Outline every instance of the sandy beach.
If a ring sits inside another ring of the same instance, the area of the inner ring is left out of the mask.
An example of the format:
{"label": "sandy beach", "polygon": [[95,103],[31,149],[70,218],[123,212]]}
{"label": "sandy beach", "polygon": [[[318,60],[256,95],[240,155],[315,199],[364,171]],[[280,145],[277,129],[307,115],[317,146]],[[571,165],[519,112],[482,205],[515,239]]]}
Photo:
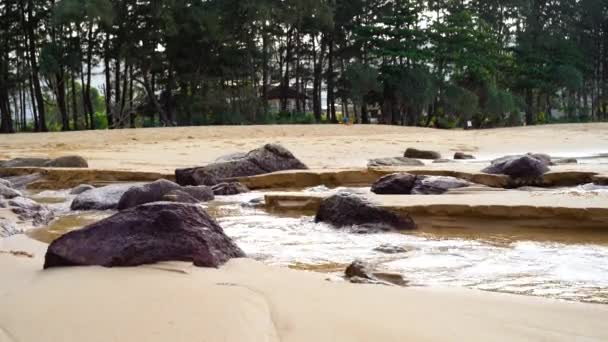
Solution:
{"label": "sandy beach", "polygon": [[295,125],[273,126],[220,126],[132,129],[8,135],[0,136],[0,159],[29,156],[55,157],[70,154],[82,155],[88,160],[91,168],[100,169],[164,172],[172,172],[177,167],[204,165],[225,154],[247,151],[267,143],[276,142],[285,146],[311,168],[319,169],[353,167],[364,167],[370,158],[402,156],[406,148],[412,147],[439,151],[446,158],[451,158],[456,151],[472,153],[479,159],[489,159],[507,154],[533,152],[548,153],[557,157],[589,155],[608,151],[608,124],[602,123],[587,124],[572,124],[480,130],[437,130],[424,128],[371,125]]}
{"label": "sandy beach", "polygon": [[[42,270],[47,245],[20,234],[0,240],[0,342],[81,341],[424,341],[608,341],[608,306],[604,305],[440,286],[397,287],[351,284],[333,275],[272,266],[250,259],[234,259],[218,269],[198,268],[188,263],[172,262],[126,268],[74,267]],[[555,157],[585,157],[608,152],[608,124],[582,124],[511,128],[473,131],[384,126],[345,126],[339,125],[201,127],[0,135],[0,160],[18,157],[55,157],[74,154],[86,157],[90,169],[171,173],[175,168],[207,164],[228,153],[243,152],[272,142],[281,143],[311,168],[325,170],[366,167],[368,159],[401,156],[407,147],[436,150],[448,159],[457,151],[471,153],[482,161],[507,154],[531,152],[547,153]],[[415,198],[399,197],[374,198],[383,207],[427,209],[432,205],[445,216],[453,204],[480,208],[496,216],[496,205],[501,214],[516,204],[524,217],[531,212],[544,219],[555,205],[580,212],[592,207],[605,214],[606,194],[584,198],[580,193],[550,194],[484,192],[482,196],[475,192]],[[573,164],[553,167],[559,171],[608,171],[607,164]],[[481,164],[454,164],[425,165],[461,171],[479,172]],[[547,207],[537,213],[528,204]],[[315,200],[321,195],[307,195]]]}
{"label": "sandy beach", "polygon": [[41,272],[43,244],[21,240],[17,237],[0,242],[0,251],[18,247],[34,254],[33,258],[0,253],[0,266],[3,276],[0,292],[0,341],[218,341],[536,341],[605,341],[608,337],[605,322],[608,317],[608,306],[565,302],[546,299],[443,288],[399,288],[351,284],[327,281],[324,275],[271,267],[246,259],[233,260],[220,269],[200,269],[184,263],[169,263],[131,268],[106,269],[95,267],[67,268]]}

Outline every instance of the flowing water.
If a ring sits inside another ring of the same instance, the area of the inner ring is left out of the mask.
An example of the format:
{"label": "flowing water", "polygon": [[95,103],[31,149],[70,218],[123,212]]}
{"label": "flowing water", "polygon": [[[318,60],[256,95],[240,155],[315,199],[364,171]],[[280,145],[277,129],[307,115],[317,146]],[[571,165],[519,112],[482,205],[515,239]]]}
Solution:
{"label": "flowing water", "polygon": [[[226,231],[249,256],[269,264],[325,273],[340,274],[352,260],[359,259],[375,264],[379,269],[400,273],[414,285],[429,285],[455,286],[486,290],[608,304],[608,231],[586,230],[515,229],[440,229],[408,232],[365,235],[354,234],[315,222],[313,216],[283,216],[271,214],[255,206],[263,197],[262,193],[253,192],[229,197],[218,197],[214,202],[203,204]],[[112,214],[112,212],[69,212],[69,204],[72,197],[65,192],[47,192],[34,195],[33,198],[47,202],[60,216],[46,228],[30,231],[27,235],[42,241],[49,242],[67,231],[78,228]],[[590,195],[608,188],[587,186],[553,191],[575,191]],[[405,248],[403,253],[385,254],[374,249],[383,244]],[[317,187],[305,191],[324,191],[327,189]]]}

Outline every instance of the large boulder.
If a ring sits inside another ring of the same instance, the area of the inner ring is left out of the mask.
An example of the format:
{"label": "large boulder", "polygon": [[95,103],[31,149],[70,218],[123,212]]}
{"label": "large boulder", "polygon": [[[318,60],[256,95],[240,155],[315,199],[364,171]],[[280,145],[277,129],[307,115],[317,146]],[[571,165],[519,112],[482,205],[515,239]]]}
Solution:
{"label": "large boulder", "polygon": [[174,190],[180,190],[181,186],[168,180],[160,179],[150,183],[133,186],[122,195],[118,203],[117,208],[118,210],[122,210],[134,207],[142,204],[160,201],[163,200],[164,195]]}
{"label": "large boulder", "polygon": [[97,265],[107,267],[132,266],[168,261],[191,261],[198,267],[218,267],[232,258],[246,257],[244,252],[226,235],[221,227],[199,205],[179,203],[157,202],[139,206],[122,211],[112,216],[79,230],[69,232],[53,242],[48,248],[45,258],[44,268],[85,265]]}
{"label": "large boulder", "polygon": [[407,215],[401,216],[382,208],[378,208],[359,196],[347,193],[339,193],[323,200],[316,214],[315,222],[326,222],[338,228],[349,227],[354,227],[356,232],[365,233],[371,233],[379,231],[416,229],[416,225],[412,219]]}
{"label": "large boulder", "polygon": [[6,185],[2,184],[0,184],[0,198],[12,199],[13,198],[22,196],[22,194],[18,191]]}
{"label": "large boulder", "polygon": [[214,194],[220,196],[224,196],[235,195],[243,193],[249,192],[249,190],[246,186],[239,182],[227,182],[225,183],[221,183],[214,186],[212,188]]}
{"label": "large boulder", "polygon": [[391,158],[381,158],[369,160],[367,166],[370,167],[388,167],[397,166],[395,167],[404,166],[424,166],[423,162],[417,159],[408,158],[404,157],[395,157]]}
{"label": "large boulder", "polygon": [[64,156],[57,158],[53,159],[45,158],[17,158],[10,160],[0,162],[0,167],[39,167],[62,168],[87,168],[88,164],[85,159],[79,156]]}
{"label": "large boulder", "polygon": [[74,199],[71,204],[71,210],[103,210],[116,209],[123,194],[136,185],[137,184],[114,184],[89,190],[78,195]]}
{"label": "large boulder", "polygon": [[27,221],[31,221],[34,226],[45,225],[54,219],[54,213],[46,205],[40,204],[30,199],[23,197],[16,197],[8,201],[8,206],[12,212],[18,216],[20,220]]}
{"label": "large boulder", "polygon": [[440,153],[433,151],[425,150],[421,150],[413,148],[409,148],[404,152],[404,157],[408,158],[421,159],[426,159],[433,160],[440,159],[442,158]]}
{"label": "large boulder", "polygon": [[546,161],[539,158],[536,158],[531,155],[524,155],[522,156],[509,156],[498,159],[492,162],[490,166],[482,170],[482,172],[490,174],[504,174],[516,179],[535,179],[540,177],[549,171]]}
{"label": "large boulder", "polygon": [[464,153],[465,152],[456,152],[454,155],[453,159],[456,160],[471,160],[476,158],[473,155]]}
{"label": "large boulder", "polygon": [[267,144],[260,148],[251,151],[242,157],[236,156],[227,161],[214,163],[203,167],[184,169],[177,169],[175,172],[177,183],[181,185],[214,185],[223,182],[223,180],[233,178],[251,176],[279,171],[297,169],[307,169],[307,167],[290,152],[282,146],[274,144]]}
{"label": "large boulder", "polygon": [[416,179],[417,177],[414,175],[406,173],[397,173],[382,177],[372,185],[371,190],[374,193],[383,195],[398,194],[410,194],[415,185]]}
{"label": "large boulder", "polygon": [[445,176],[417,176],[416,179],[415,184],[410,194],[419,195],[434,195],[443,194],[449,190],[452,189],[467,187],[471,185],[471,183],[465,180],[453,177]]}
{"label": "large boulder", "polygon": [[170,202],[187,203],[196,204],[194,203],[199,203],[200,201],[189,194],[181,190],[172,190],[164,195],[162,199],[164,201]]}
{"label": "large boulder", "polygon": [[418,176],[406,173],[397,173],[382,177],[371,186],[371,192],[382,195],[433,195],[442,194],[451,189],[466,187],[472,184],[465,180],[457,178],[444,176]]}
{"label": "large boulder", "polygon": [[213,191],[211,187],[207,186],[185,186],[180,188],[180,191],[184,192],[188,194],[200,202],[204,202],[213,200],[215,196]]}

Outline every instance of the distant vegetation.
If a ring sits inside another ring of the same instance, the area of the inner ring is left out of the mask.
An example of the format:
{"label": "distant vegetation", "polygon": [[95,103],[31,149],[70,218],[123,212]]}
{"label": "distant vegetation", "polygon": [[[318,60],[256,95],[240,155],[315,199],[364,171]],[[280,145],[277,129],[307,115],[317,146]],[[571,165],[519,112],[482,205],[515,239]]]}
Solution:
{"label": "distant vegetation", "polygon": [[[180,125],[337,122],[344,115],[357,122],[442,127],[461,127],[470,121],[474,127],[490,127],[540,123],[608,120],[608,2],[604,0],[471,0],[467,1],[343,0],[5,0],[0,3],[0,132],[92,129]],[[278,89],[278,98],[269,95]]]}

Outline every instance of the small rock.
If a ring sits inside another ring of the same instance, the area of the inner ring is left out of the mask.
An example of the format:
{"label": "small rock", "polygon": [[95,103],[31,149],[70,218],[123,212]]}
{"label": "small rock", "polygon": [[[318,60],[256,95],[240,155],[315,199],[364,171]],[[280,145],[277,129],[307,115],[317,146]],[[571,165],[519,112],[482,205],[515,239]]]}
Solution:
{"label": "small rock", "polygon": [[34,226],[44,225],[48,224],[50,221],[54,219],[54,213],[45,205],[40,204],[30,199],[23,197],[17,197],[8,201],[8,205],[11,209],[12,212],[18,215],[19,219],[26,221],[26,220],[31,220]]}
{"label": "small rock", "polygon": [[437,195],[442,194],[446,192],[451,189],[461,188],[470,186],[472,184],[465,180],[453,177],[445,176],[417,176],[416,179],[415,184],[411,192],[412,194],[421,195]]}
{"label": "small rock", "polygon": [[523,156],[509,156],[498,159],[492,162],[490,166],[482,170],[482,172],[492,174],[504,174],[513,178],[532,179],[539,178],[550,170],[544,160],[535,158],[530,155],[525,155]]}
{"label": "small rock", "polygon": [[405,248],[393,245],[385,244],[384,244],[374,248],[374,252],[375,251],[386,254],[395,254],[406,253],[407,251]]}
{"label": "small rock", "polygon": [[221,227],[198,205],[181,203],[155,202],[128,209],[81,229],[69,232],[51,243],[45,256],[44,268],[85,265],[96,265],[108,267],[135,266],[165,261],[191,261],[198,267],[219,267],[230,259],[245,257],[245,253],[226,235]]}
{"label": "small rock", "polygon": [[127,190],[121,197],[118,203],[117,208],[118,210],[122,210],[134,207],[142,204],[160,201],[162,201],[164,195],[174,190],[180,190],[181,186],[168,180],[160,179],[151,183],[134,186]]}
{"label": "small rock", "polygon": [[10,221],[7,219],[0,217],[0,238],[3,238],[22,233],[23,231],[17,228],[14,223]]}
{"label": "small rock", "polygon": [[423,162],[417,159],[408,158],[404,157],[396,157],[392,158],[381,158],[369,160],[367,167],[380,167],[401,166],[424,166]]}
{"label": "small rock", "polygon": [[420,150],[413,148],[409,148],[404,152],[404,157],[408,158],[421,159],[428,159],[432,160],[441,159],[441,154],[435,151],[421,150]]}
{"label": "small rock", "polygon": [[476,158],[472,155],[461,152],[456,152],[453,159],[458,160],[471,160]]}
{"label": "small rock", "polygon": [[86,184],[82,184],[78,186],[72,189],[72,190],[68,193],[74,195],[78,195],[89,190],[95,189],[95,187],[91,185]]}
{"label": "small rock", "polygon": [[12,187],[12,183],[8,180],[6,179],[0,178],[0,185],[3,185],[10,188]]}
{"label": "small rock", "polygon": [[339,193],[322,201],[315,217],[315,222],[326,222],[338,228],[357,226],[359,232],[373,233],[378,231],[415,229],[416,225],[412,219],[408,216],[399,216],[392,212],[374,206],[362,198],[358,196],[346,193]]}
{"label": "small rock", "polygon": [[13,198],[22,196],[22,194],[18,191],[11,188],[5,185],[1,184],[0,185],[0,198],[12,199]]}
{"label": "small rock", "polygon": [[88,163],[83,157],[77,156],[64,156],[51,160],[44,165],[45,167],[58,168],[88,168]]}
{"label": "small rock", "polygon": [[239,182],[232,182],[228,183],[221,183],[214,186],[212,188],[214,194],[220,196],[226,196],[239,194],[249,192],[249,190],[246,186]]}
{"label": "small rock", "polygon": [[390,285],[405,286],[409,283],[403,278],[403,276],[397,273],[381,272],[374,272],[373,267],[369,264],[356,259],[355,261],[348,266],[345,271],[345,277],[352,283],[361,284]]}
{"label": "small rock", "polygon": [[372,273],[372,269],[371,265],[360,260],[355,260],[346,268],[345,272],[345,276],[348,278],[357,277],[367,279],[373,279]]}
{"label": "small rock", "polygon": [[371,190],[373,193],[385,195],[396,194],[410,194],[415,185],[415,182],[417,177],[414,175],[406,173],[397,173],[382,177],[372,185]]}
{"label": "small rock", "polygon": [[10,181],[12,185],[12,188],[17,189],[22,189],[26,187],[28,185],[42,178],[43,176],[39,173],[33,173],[25,175],[9,177],[6,180]]}

